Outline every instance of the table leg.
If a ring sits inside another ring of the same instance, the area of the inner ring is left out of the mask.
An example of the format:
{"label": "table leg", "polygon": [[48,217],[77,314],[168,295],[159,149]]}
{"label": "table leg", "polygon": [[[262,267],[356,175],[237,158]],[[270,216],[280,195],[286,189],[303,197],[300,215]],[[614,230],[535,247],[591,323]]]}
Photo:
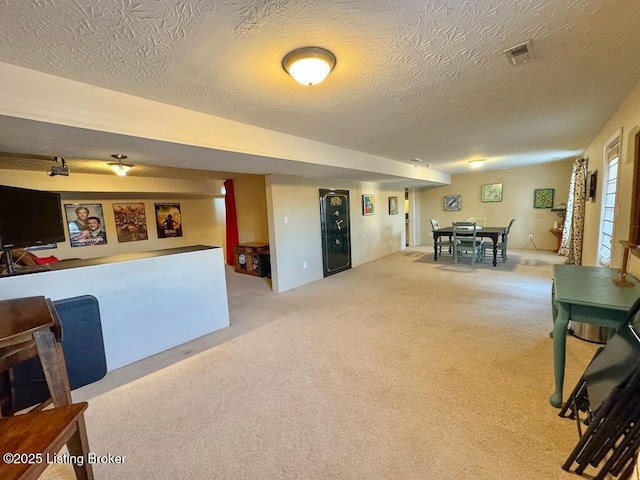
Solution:
{"label": "table leg", "polygon": [[434,261],[437,261],[438,255],[438,250],[437,243],[438,237],[434,231],[433,235],[434,243]]}
{"label": "table leg", "polygon": [[553,327],[555,324],[555,318],[557,317],[558,311],[555,300],[555,281],[552,281],[551,295],[552,323],[552,329],[549,335],[551,339],[552,337],[553,339]]}
{"label": "table leg", "polygon": [[493,266],[496,267],[497,265],[497,237],[496,237],[492,239],[493,241]]}
{"label": "table leg", "polygon": [[557,408],[562,407],[562,400],[564,376],[566,348],[566,337],[569,320],[569,311],[567,306],[562,303],[556,302],[557,314],[554,320],[553,335],[553,352],[554,368],[555,390],[550,399],[551,405]]}

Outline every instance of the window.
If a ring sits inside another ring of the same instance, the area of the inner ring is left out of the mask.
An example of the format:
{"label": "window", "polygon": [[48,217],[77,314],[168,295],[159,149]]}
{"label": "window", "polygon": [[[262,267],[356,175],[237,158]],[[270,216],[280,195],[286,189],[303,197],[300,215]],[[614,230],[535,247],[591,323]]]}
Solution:
{"label": "window", "polygon": [[600,264],[604,266],[609,266],[611,259],[611,253],[614,227],[616,200],[616,190],[618,174],[619,157],[620,149],[620,136],[618,133],[615,138],[609,142],[605,149],[605,163],[604,167],[605,173],[603,181],[603,193],[599,249],[598,255]]}
{"label": "window", "polygon": [[[635,157],[633,173],[633,185],[631,203],[631,216],[629,240],[636,245],[640,245],[640,165],[640,133],[637,133],[635,139]],[[640,257],[640,250],[635,248],[634,253]]]}

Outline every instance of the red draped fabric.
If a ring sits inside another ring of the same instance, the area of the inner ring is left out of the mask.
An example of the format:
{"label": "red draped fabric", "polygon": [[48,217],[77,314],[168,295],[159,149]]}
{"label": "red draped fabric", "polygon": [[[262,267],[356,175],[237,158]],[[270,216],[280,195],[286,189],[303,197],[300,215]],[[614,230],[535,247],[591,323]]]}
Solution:
{"label": "red draped fabric", "polygon": [[237,217],[233,182],[232,178],[224,181],[224,185],[226,193],[225,198],[226,226],[226,261],[228,265],[234,265],[235,261],[234,254],[234,248],[239,243]]}

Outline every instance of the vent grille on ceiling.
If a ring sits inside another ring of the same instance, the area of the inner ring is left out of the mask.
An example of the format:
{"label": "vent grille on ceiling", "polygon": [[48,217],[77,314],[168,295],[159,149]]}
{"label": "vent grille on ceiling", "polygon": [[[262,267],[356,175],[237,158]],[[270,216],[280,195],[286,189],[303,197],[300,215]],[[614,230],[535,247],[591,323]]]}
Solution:
{"label": "vent grille on ceiling", "polygon": [[509,61],[513,65],[517,65],[527,61],[531,59],[535,58],[533,50],[531,41],[527,41],[527,42],[520,44],[508,49],[503,52]]}

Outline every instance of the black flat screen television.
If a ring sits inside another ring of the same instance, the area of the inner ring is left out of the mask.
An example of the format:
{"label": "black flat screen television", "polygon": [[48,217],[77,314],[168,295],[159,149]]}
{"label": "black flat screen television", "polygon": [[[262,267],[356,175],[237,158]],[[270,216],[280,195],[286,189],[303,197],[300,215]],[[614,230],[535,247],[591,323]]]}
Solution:
{"label": "black flat screen television", "polygon": [[51,192],[34,190],[0,185],[0,248],[4,249],[33,246],[65,241],[62,212],[59,194]]}

